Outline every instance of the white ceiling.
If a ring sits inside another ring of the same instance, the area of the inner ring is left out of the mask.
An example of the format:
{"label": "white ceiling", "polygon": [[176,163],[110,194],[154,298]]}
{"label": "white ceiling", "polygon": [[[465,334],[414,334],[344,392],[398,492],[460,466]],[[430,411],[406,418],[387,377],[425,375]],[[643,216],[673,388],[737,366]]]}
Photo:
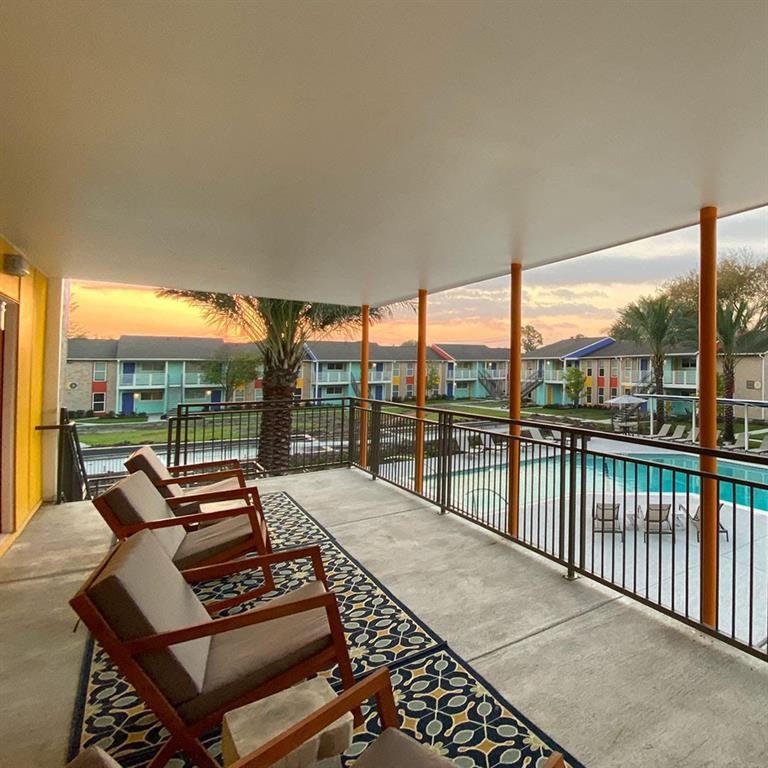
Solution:
{"label": "white ceiling", "polygon": [[541,2],[308,2],[39,2],[3,0],[0,9],[0,232],[49,275],[352,303],[378,303],[415,294],[419,287],[435,290],[507,272],[512,259],[533,267],[693,223],[702,205],[714,204],[725,214],[768,203],[768,3],[761,0]]}

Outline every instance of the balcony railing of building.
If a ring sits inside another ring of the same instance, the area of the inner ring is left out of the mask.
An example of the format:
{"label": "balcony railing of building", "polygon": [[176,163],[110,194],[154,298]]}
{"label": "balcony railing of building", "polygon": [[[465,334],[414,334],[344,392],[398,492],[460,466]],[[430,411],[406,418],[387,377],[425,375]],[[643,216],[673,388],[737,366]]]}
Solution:
{"label": "balcony railing of building", "polygon": [[213,384],[205,372],[196,372],[185,372],[184,377],[184,386],[188,387],[191,386],[204,386]]}
{"label": "balcony railing of building", "polygon": [[[339,397],[332,400],[295,401],[282,404],[263,403],[181,404],[169,422],[165,454],[170,465],[238,457],[248,477],[258,477],[262,426],[272,410],[290,410],[291,436],[286,465],[270,467],[272,473],[298,472],[352,465],[434,503],[441,511],[456,514],[561,564],[569,577],[584,576],[768,661],[768,456],[756,452],[713,450],[535,421],[519,421],[520,435],[510,434],[512,421],[426,407],[419,418],[411,405]],[[703,624],[700,607],[701,526],[700,496],[704,482],[715,489],[719,502],[719,533],[715,568],[717,616],[713,626]],[[510,467],[515,467],[518,493],[514,528],[509,503]],[[423,483],[417,493],[417,435],[424,433]],[[717,472],[700,472],[699,456],[716,456]],[[361,423],[367,422],[367,459],[361,464]]]}
{"label": "balcony railing of building", "polygon": [[664,376],[664,384],[674,386],[688,386],[692,387],[696,386],[697,380],[697,373],[695,369],[681,369],[679,370],[665,371]]}
{"label": "balcony railing of building", "polygon": [[317,372],[316,381],[319,384],[328,384],[349,383],[351,379],[351,374],[349,370],[321,370]]}
{"label": "balcony railing of building", "polygon": [[478,375],[476,369],[472,368],[455,368],[453,372],[448,374],[448,379],[452,378],[455,380],[476,380]]}
{"label": "balcony railing of building", "polygon": [[371,369],[368,374],[368,378],[369,384],[374,383],[385,383],[391,381],[391,373],[384,371],[380,371]]}
{"label": "balcony railing of building", "polygon": [[558,370],[549,370],[545,369],[543,372],[543,378],[545,382],[561,382],[563,379],[563,373],[562,369]]}
{"label": "balcony railing of building", "polygon": [[119,379],[119,387],[143,387],[166,386],[166,376],[165,372],[136,372],[134,373],[121,373]]}
{"label": "balcony railing of building", "polygon": [[489,368],[480,369],[483,374],[489,378],[494,379],[499,379],[503,380],[507,378],[508,374],[506,368],[499,368],[495,369]]}

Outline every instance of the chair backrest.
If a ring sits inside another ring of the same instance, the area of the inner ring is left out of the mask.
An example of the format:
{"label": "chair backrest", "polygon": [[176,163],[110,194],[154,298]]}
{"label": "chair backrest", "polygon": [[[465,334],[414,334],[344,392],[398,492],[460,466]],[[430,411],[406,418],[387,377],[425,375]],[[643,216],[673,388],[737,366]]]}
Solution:
{"label": "chair backrest", "polygon": [[[162,480],[167,480],[173,477],[153,449],[149,446],[143,446],[130,455],[124,464],[129,473],[143,471],[154,485]],[[180,485],[175,484],[158,487],[161,495],[167,497],[184,495]]]}
{"label": "chair backrest", "polygon": [[613,520],[618,518],[620,509],[620,503],[596,503],[594,507],[594,518],[598,520]]}
{"label": "chair backrest", "polygon": [[528,430],[532,438],[539,441],[544,441],[544,437],[542,433],[539,428],[533,427],[529,427]]}
{"label": "chair backrest", "polygon": [[757,450],[761,451],[765,451],[768,450],[768,436],[767,436],[762,439],[762,440]]}
{"label": "chair backrest", "polygon": [[[209,614],[151,532],[143,531],[121,543],[101,570],[86,588],[85,593],[120,641],[127,641],[158,633],[176,630],[212,621]],[[170,702],[176,705],[193,698],[201,693],[210,645],[210,636],[173,645],[163,650],[143,653],[136,660]]]}
{"label": "chair backrest", "polygon": [[685,426],[678,425],[675,429],[671,437],[674,439],[678,439],[684,436],[686,430]]}
{"label": "chair backrest", "polygon": [[[119,480],[93,502],[118,538],[126,538],[125,527],[174,517],[174,512],[143,471],[137,471]],[[155,529],[153,533],[171,558],[175,555],[185,536],[184,526],[179,525],[161,529]]]}
{"label": "chair backrest", "polygon": [[671,503],[663,503],[661,504],[649,504],[646,513],[646,518],[650,521],[664,522],[668,519],[671,508]]}
{"label": "chair backrest", "polygon": [[658,438],[666,436],[669,432],[671,428],[671,424],[665,423],[657,432],[654,436]]}

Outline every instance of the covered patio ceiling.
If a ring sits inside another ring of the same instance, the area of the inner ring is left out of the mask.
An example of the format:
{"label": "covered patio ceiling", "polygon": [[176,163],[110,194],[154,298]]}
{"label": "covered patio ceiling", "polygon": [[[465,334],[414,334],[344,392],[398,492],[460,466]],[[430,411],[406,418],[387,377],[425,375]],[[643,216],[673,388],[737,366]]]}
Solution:
{"label": "covered patio ceiling", "polygon": [[0,232],[49,275],[133,283],[159,284],[335,302],[377,304],[505,273],[512,259],[534,267],[694,223],[701,205],[716,205],[722,215],[768,203],[768,4],[759,0],[651,2],[366,2],[137,3],[4,1],[0,9],[0,109]]}

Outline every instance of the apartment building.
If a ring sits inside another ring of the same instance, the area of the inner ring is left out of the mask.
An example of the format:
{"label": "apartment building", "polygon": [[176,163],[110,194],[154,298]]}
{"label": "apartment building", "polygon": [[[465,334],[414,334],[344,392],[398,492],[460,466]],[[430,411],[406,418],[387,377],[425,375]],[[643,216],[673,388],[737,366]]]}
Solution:
{"label": "apartment building", "polygon": [[[649,351],[641,345],[630,341],[617,341],[610,337],[579,337],[559,341],[523,354],[523,395],[538,405],[566,405],[571,403],[565,392],[564,375],[567,368],[574,366],[579,367],[585,375],[585,390],[580,399],[582,405],[602,405],[620,394],[642,394],[652,391],[655,385]],[[697,356],[694,346],[680,346],[667,353],[664,366],[664,393],[670,395],[695,395],[697,390]],[[768,394],[765,378],[767,352],[740,354],[736,369],[735,397],[742,399],[764,400]],[[672,406],[673,410],[683,408],[682,404]]]}
{"label": "apartment building", "polygon": [[[256,345],[229,343],[213,338],[124,336],[114,340],[75,338],[68,340],[62,397],[63,405],[73,411],[130,414],[134,413],[163,414],[173,411],[180,402],[215,403],[225,401],[226,394],[221,382],[211,377],[210,362],[243,355],[257,356]],[[427,349],[427,388],[429,397],[443,396],[457,399],[505,397],[508,391],[508,350],[479,345],[435,344]],[[314,341],[308,344],[296,385],[295,396],[302,398],[326,399],[361,396],[360,341]],[[371,343],[369,347],[369,397],[379,400],[408,400],[415,398],[416,346],[390,346]],[[262,380],[257,378],[236,388],[231,396],[234,401],[261,400]]]}

